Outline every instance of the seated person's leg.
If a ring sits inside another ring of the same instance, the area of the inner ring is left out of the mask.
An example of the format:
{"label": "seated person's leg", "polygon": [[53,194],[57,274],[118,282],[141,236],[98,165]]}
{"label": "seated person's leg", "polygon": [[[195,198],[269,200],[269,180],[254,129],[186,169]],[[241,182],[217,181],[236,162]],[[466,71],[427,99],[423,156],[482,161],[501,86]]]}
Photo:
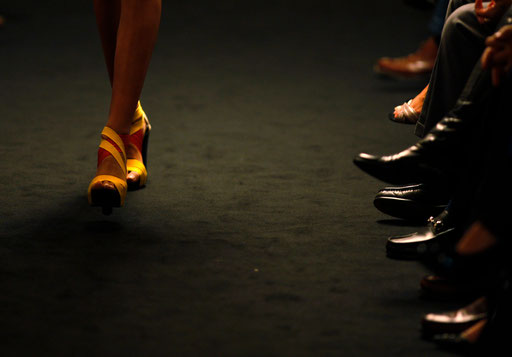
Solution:
{"label": "seated person's leg", "polygon": [[[444,25],[445,19],[450,17],[451,14],[460,7],[472,2],[468,0],[439,0],[436,5],[433,16],[428,26],[431,34],[431,41],[435,42],[436,54],[437,55],[438,50]],[[428,88],[428,84],[418,95],[402,105],[395,107],[394,111],[390,114],[389,118],[394,121],[401,123],[412,124],[416,123],[422,110]],[[432,62],[432,67],[434,67],[434,62]]]}
{"label": "seated person's leg", "polygon": [[414,145],[394,155],[378,156],[361,153],[354,159],[354,163],[365,172],[383,181],[393,184],[424,183],[440,184],[450,187],[454,182],[461,169],[465,164],[464,157],[466,148],[469,144],[467,134],[482,118],[483,113],[489,105],[489,100],[494,89],[491,82],[490,70],[483,70],[478,62],[466,83],[466,85],[454,107],[425,137]]}
{"label": "seated person's leg", "polygon": [[[477,19],[474,10],[474,4],[466,4],[457,8],[448,16],[444,27],[438,54],[423,106],[416,129],[416,135],[423,136],[432,129],[436,124],[454,105],[466,83],[468,77],[483,51],[485,44],[485,38],[494,32],[494,27],[480,24]],[[450,5],[454,8],[456,1],[451,1]]]}

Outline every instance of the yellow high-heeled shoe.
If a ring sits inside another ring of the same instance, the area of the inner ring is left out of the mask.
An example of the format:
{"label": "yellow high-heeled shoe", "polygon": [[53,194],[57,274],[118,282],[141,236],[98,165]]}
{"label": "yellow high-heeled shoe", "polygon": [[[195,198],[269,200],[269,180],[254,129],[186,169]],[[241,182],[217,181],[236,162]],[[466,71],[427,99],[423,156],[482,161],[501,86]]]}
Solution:
{"label": "yellow high-heeled shoe", "polygon": [[[99,175],[93,178],[88,189],[88,199],[91,206],[99,206],[103,208],[103,213],[110,214],[113,207],[119,207],[123,206],[127,192],[126,171],[127,173],[126,160],[126,152],[124,143],[121,137],[112,129],[108,127],[104,127],[102,133],[102,140],[99,147],[107,152],[103,158],[104,159],[109,156],[113,156],[123,173],[123,178],[111,175]],[[115,190],[106,188],[92,188],[96,183],[103,181],[109,181],[115,186]]]}
{"label": "yellow high-heeled shoe", "polygon": [[139,175],[139,180],[135,182],[128,181],[128,189],[133,190],[144,187],[147,181],[148,176],[147,165],[147,154],[149,137],[151,126],[147,117],[141,106],[140,101],[139,101],[135,112],[130,131],[130,144],[134,145],[141,154],[142,156],[142,162],[136,159],[127,159],[127,173],[134,172]]}

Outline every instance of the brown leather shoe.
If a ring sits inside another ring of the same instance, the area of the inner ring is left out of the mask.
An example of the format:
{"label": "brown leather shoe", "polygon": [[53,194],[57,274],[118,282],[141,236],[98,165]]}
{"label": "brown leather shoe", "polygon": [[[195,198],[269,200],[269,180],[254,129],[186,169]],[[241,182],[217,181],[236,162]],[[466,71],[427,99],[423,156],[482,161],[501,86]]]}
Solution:
{"label": "brown leather shoe", "polygon": [[437,54],[438,46],[433,37],[430,37],[427,41],[423,42],[417,51],[405,57],[393,58],[386,57],[380,58],[374,67],[375,72],[381,74],[393,77],[404,78],[411,78],[429,75],[433,68]]}
{"label": "brown leather shoe", "polygon": [[481,297],[472,303],[460,309],[453,311],[441,313],[432,313],[425,315],[422,321],[422,332],[425,337],[430,337],[436,334],[453,333],[458,333],[462,332],[478,322],[486,318],[488,309],[486,299],[485,297]]}

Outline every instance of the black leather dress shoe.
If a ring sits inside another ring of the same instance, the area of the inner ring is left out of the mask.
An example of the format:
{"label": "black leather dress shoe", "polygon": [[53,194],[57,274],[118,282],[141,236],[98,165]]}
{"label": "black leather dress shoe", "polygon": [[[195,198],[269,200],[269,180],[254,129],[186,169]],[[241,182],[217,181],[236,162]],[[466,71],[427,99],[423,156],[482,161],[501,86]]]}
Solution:
{"label": "black leather dress shoe", "polygon": [[387,242],[386,247],[387,256],[392,259],[409,260],[419,259],[426,254],[435,254],[447,247],[451,246],[460,238],[461,234],[459,230],[455,228],[450,220],[448,210],[444,210],[440,215],[435,218],[429,218],[428,225],[423,231],[401,236],[390,237]]}
{"label": "black leather dress shoe", "polygon": [[461,139],[461,132],[464,122],[458,118],[444,117],[429,134],[412,146],[394,155],[378,156],[362,153],[354,158],[354,164],[370,175],[385,182],[398,185],[422,182],[430,182],[437,183],[445,181],[453,176],[464,161],[460,159]]}
{"label": "black leather dress shoe", "polygon": [[430,217],[434,217],[438,215],[445,209],[450,198],[450,194],[443,189],[435,189],[423,184],[418,184],[414,185],[410,185],[394,187],[387,187],[379,191],[374,200],[375,207],[382,212],[391,216],[408,220],[425,221]]}

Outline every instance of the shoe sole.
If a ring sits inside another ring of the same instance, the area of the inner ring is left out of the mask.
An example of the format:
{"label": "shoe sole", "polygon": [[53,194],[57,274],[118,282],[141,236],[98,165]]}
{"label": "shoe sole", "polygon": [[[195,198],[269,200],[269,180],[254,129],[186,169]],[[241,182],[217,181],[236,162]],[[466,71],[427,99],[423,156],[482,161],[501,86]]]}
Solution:
{"label": "shoe sole", "polygon": [[425,221],[430,217],[434,217],[441,213],[446,207],[446,205],[432,205],[424,204],[408,199],[389,197],[383,197],[381,198],[375,198],[374,205],[378,210],[390,216],[407,220],[418,221]]}
{"label": "shoe sole", "polygon": [[403,244],[388,241],[386,245],[386,256],[389,258],[399,260],[417,260],[422,261],[426,256],[430,256],[444,250],[447,247],[455,243],[455,237],[459,237],[455,228],[449,228],[438,234],[433,240],[431,239],[425,241],[413,243],[401,243]]}
{"label": "shoe sole", "polygon": [[388,119],[393,122],[396,123],[408,125],[414,125],[417,123],[417,119],[414,121],[406,121],[408,120],[403,121],[397,120],[394,115],[394,112],[390,112],[389,114],[388,112]]}

